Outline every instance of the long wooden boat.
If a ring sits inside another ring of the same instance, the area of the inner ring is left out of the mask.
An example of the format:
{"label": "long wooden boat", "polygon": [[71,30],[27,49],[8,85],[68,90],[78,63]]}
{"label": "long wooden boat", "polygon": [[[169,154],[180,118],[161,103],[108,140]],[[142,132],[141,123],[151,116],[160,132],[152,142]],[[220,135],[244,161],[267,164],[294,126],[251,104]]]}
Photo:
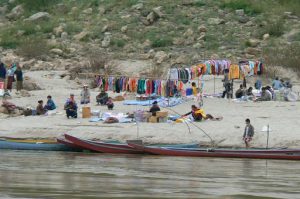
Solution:
{"label": "long wooden boat", "polygon": [[76,148],[70,147],[66,145],[59,143],[51,141],[47,142],[47,140],[46,139],[44,143],[43,140],[38,140],[18,139],[0,139],[0,149],[22,150],[32,150],[51,151],[78,151],[78,149]]}
{"label": "long wooden boat", "polygon": [[113,144],[107,143],[104,145],[105,143],[103,142],[99,142],[88,140],[82,139],[66,134],[65,133],[65,138],[70,142],[79,147],[93,151],[105,153],[112,153],[131,154],[139,154],[144,152],[137,150],[125,144]]}
{"label": "long wooden boat", "polygon": [[151,147],[133,143],[131,143],[129,141],[128,145],[142,152],[147,153],[158,155],[173,156],[199,157],[210,157],[231,158],[242,158],[263,159],[273,159],[294,160],[300,160],[300,153],[283,153],[285,152],[277,153],[263,153],[261,152],[257,153],[253,152],[249,153],[245,152],[236,152],[232,151],[228,152],[222,151],[224,152],[216,151],[204,151],[189,149],[191,150],[182,150],[173,148],[157,147]]}
{"label": "long wooden boat", "polygon": [[[72,143],[74,147],[75,146],[98,152],[107,153],[125,153],[123,154],[130,153],[140,153],[142,152],[136,150],[125,143],[95,141],[82,139],[66,134],[65,135],[65,140],[69,142],[68,144]],[[188,144],[170,144],[154,145],[157,146],[171,147],[186,148],[198,148],[200,144],[194,143],[190,143]],[[61,143],[65,142],[63,140],[59,140],[60,144]]]}

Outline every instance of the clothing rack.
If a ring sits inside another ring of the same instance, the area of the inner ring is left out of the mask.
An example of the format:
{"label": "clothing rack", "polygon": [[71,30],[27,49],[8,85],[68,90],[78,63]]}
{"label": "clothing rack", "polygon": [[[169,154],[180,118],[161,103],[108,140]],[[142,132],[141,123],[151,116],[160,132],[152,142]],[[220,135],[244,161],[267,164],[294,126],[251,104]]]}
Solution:
{"label": "clothing rack", "polygon": [[77,73],[80,75],[86,75],[86,78],[89,74],[92,77],[97,76],[112,77],[120,77],[135,78],[139,78],[152,79],[167,80],[179,80],[177,81],[186,80],[190,80],[188,79],[178,79],[162,78],[158,77],[146,76],[141,75],[139,76],[120,75],[116,75],[114,74],[112,75],[108,74],[104,75],[106,74],[90,73]]}

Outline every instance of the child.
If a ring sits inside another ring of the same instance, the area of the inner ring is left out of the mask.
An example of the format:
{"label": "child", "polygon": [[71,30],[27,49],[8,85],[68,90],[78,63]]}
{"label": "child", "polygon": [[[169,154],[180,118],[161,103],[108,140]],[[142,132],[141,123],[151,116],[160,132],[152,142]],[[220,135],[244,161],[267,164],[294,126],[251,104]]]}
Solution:
{"label": "child", "polygon": [[108,110],[113,110],[114,105],[113,101],[111,97],[109,97],[106,103],[106,104],[108,108]]}

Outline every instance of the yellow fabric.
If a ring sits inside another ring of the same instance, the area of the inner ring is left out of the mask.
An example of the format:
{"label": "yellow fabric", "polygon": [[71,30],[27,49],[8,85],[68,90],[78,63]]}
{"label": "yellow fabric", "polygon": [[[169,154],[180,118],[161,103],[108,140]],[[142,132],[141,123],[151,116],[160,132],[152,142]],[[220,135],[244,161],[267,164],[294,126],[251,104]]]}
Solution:
{"label": "yellow fabric", "polygon": [[238,65],[234,65],[234,64],[230,66],[229,73],[229,79],[239,79],[240,75],[239,66]]}
{"label": "yellow fabric", "polygon": [[194,97],[195,96],[197,96],[198,91],[197,87],[193,86],[192,89]]}
{"label": "yellow fabric", "polygon": [[203,118],[206,118],[206,115],[203,109],[197,109],[199,110],[195,111],[195,114],[201,114]]}
{"label": "yellow fabric", "polygon": [[174,122],[179,123],[183,123],[184,121],[184,119],[180,119],[182,118],[178,119]]}

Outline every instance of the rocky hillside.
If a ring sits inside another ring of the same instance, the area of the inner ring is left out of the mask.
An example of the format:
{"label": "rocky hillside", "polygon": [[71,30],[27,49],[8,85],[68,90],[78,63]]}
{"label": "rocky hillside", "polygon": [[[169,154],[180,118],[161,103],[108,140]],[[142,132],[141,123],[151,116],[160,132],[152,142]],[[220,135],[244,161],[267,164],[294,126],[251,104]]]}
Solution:
{"label": "rocky hillside", "polygon": [[177,63],[189,64],[200,60],[214,58],[226,58],[235,61],[242,59],[260,59],[271,65],[280,65],[298,70],[300,47],[300,1],[295,0],[200,0],[74,0],[0,0],[0,51],[3,59],[16,55],[23,62],[24,66],[33,70],[50,69],[59,67],[77,72],[88,70],[98,71],[105,68],[105,63],[114,60],[147,60],[153,64],[149,72],[160,74],[164,67]]}

